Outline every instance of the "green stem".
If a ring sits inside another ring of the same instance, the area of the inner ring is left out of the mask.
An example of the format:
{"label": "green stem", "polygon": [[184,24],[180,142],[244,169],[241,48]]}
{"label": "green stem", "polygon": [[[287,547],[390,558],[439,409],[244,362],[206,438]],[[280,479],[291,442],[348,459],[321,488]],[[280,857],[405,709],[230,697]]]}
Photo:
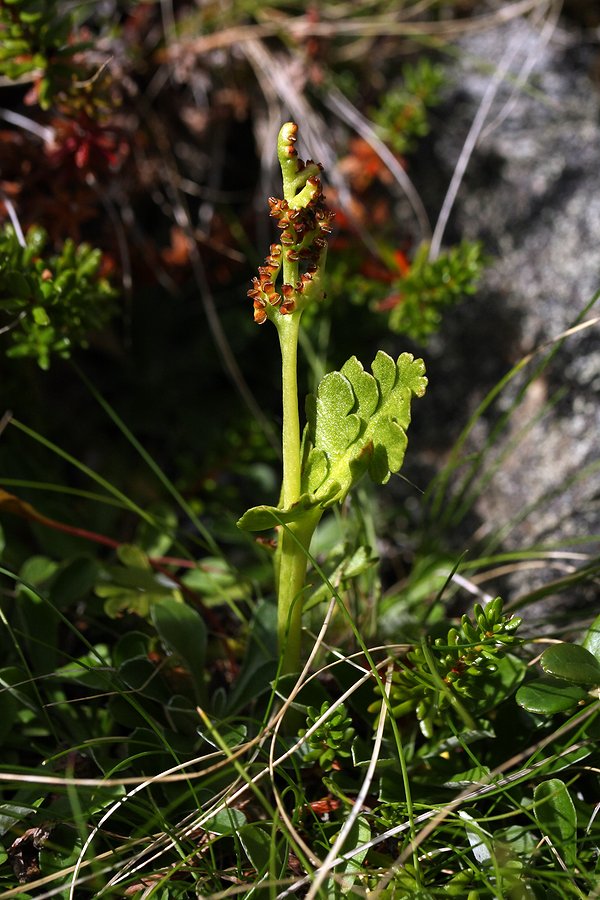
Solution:
{"label": "green stem", "polygon": [[[295,253],[287,251],[289,244],[282,241],[282,274],[283,286],[290,286],[294,294],[295,307],[274,319],[278,331],[282,360],[282,404],[283,408],[282,445],[283,470],[280,503],[287,510],[299,500],[301,493],[301,445],[297,377],[297,356],[302,308],[300,291],[295,291],[299,280],[298,252],[308,242],[307,234],[302,241],[296,233]],[[310,540],[322,513],[320,509],[281,529],[276,556],[275,567],[278,598],[278,636],[283,674],[296,672],[300,669],[301,652],[302,604]],[[278,139],[277,150],[282,173],[284,199],[291,209],[301,210],[307,207],[321,189],[315,180],[320,168],[313,163],[307,166],[299,164],[294,145],[298,129],[294,123],[286,123],[281,128]],[[290,233],[295,235],[295,226],[290,225]]]}
{"label": "green stem", "polygon": [[282,484],[282,504],[285,509],[298,500],[300,495],[301,477],[300,434],[297,377],[297,353],[300,319],[301,313],[295,312],[290,315],[278,318],[277,324],[282,360],[282,391],[283,413],[282,440],[283,473]]}
{"label": "green stem", "polygon": [[278,600],[278,639],[282,657],[281,674],[299,672],[301,661],[302,609],[307,563],[307,556],[312,536],[320,515],[316,515],[299,523],[293,523],[282,530],[279,543]]}
{"label": "green stem", "polygon": [[[301,657],[302,592],[304,588],[307,564],[307,554],[312,536],[320,515],[316,514],[282,529],[279,540],[276,563],[278,599],[278,639],[282,657],[282,674],[299,671]],[[297,350],[301,312],[296,312],[279,319],[277,323],[282,359],[282,387],[283,409],[282,444],[283,469],[281,503],[287,509],[299,499],[301,491],[301,448],[297,378]]]}

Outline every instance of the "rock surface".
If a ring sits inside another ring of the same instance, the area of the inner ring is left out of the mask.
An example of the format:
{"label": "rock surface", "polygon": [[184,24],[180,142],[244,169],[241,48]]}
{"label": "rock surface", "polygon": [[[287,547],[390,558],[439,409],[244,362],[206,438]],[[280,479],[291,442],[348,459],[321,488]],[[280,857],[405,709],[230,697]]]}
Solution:
{"label": "rock surface", "polygon": [[[476,299],[447,317],[448,327],[425,355],[432,387],[428,420],[432,432],[449,419],[443,408],[461,396],[472,410],[484,394],[474,394],[471,385],[490,387],[522,356],[569,329],[600,286],[600,91],[591,76],[596,48],[586,46],[578,34],[559,25],[555,30],[520,19],[496,30],[464,37],[443,112],[436,126],[433,150],[441,179],[448,183],[478,108],[485,100],[495,68],[510,59],[507,77],[499,84],[481,136],[471,159],[450,220],[448,241],[463,237],[482,240],[493,258]],[[552,544],[590,554],[595,547],[577,542],[600,534],[600,329],[597,324],[567,339],[543,374],[533,383],[511,418],[497,453],[515,444],[473,509],[483,524],[477,537],[501,529],[504,549],[519,549]],[[476,443],[484,441],[496,416],[511,405],[518,391],[513,384],[477,428]],[[535,573],[512,583],[518,593],[550,579],[547,568],[536,581]],[[558,577],[581,563],[576,557],[557,560],[552,575]],[[436,384],[447,384],[446,394],[436,392]],[[600,302],[585,317],[600,314]],[[519,83],[524,69],[528,72],[527,84]]]}

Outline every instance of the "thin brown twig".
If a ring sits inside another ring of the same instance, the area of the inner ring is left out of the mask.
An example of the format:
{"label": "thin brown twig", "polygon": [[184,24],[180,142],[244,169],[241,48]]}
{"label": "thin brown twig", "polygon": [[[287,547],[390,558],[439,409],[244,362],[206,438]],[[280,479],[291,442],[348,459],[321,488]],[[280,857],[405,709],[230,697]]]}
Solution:
{"label": "thin brown twig", "polygon": [[312,21],[306,16],[282,18],[274,22],[244,25],[238,25],[190,40],[175,41],[164,54],[166,59],[180,59],[183,54],[199,55],[230,46],[238,46],[250,40],[260,40],[285,34],[286,39],[303,40],[313,37],[329,38],[342,37],[386,36],[390,37],[415,36],[453,38],[469,32],[482,31],[527,14],[535,9],[541,0],[520,0],[514,3],[507,4],[497,11],[468,19],[411,22],[395,20],[388,15],[347,21]]}

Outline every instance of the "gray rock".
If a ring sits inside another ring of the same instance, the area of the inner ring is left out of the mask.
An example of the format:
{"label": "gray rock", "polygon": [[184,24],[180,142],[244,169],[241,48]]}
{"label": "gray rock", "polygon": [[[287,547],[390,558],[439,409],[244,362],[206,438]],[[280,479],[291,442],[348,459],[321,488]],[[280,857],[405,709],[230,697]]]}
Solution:
{"label": "gray rock", "polygon": [[[481,239],[493,256],[477,298],[447,316],[448,326],[427,352],[432,395],[436,395],[436,378],[453,385],[453,390],[429,406],[432,430],[457,394],[472,409],[495,379],[525,354],[569,328],[600,285],[600,94],[588,74],[590,54],[577,35],[558,28],[551,37],[522,18],[499,29],[463,38],[442,119],[437,123],[434,149],[443,178],[449,180],[476,112],[488,89],[494,68],[512,53],[509,76],[500,85],[457,198],[450,223],[449,238]],[[599,327],[595,326],[567,339],[548,369],[534,382],[513,415],[492,457],[515,445],[473,507],[480,523],[478,539],[499,532],[505,549],[523,549],[542,544],[557,544],[573,552],[591,553],[594,547],[577,542],[600,533],[600,360]],[[575,556],[550,563],[537,576],[534,570],[510,582],[517,594],[582,563]],[[495,416],[513,404],[523,380],[512,385],[478,428],[471,450],[487,438]],[[518,84],[521,67],[527,63],[531,71],[526,85]],[[600,303],[586,317],[600,314]]]}

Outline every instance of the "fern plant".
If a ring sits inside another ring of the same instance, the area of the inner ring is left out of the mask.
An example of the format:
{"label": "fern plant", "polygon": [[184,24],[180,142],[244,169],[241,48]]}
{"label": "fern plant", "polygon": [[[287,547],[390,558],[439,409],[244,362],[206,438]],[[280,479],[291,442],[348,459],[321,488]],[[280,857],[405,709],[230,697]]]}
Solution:
{"label": "fern plant", "polygon": [[297,352],[301,319],[305,309],[323,298],[322,282],[327,250],[326,236],[331,230],[332,213],[325,206],[318,163],[301,161],[294,146],[299,128],[293,123],[286,123],[280,130],[277,147],[283,180],[283,199],[270,198],[271,213],[281,231],[279,243],[272,244],[264,266],[260,267],[249,294],[253,300],[255,321],[260,325],[270,320],[277,328],[282,358],[283,424],[282,440],[283,474],[279,506],[260,505],[247,511],[237,523],[243,529],[259,531],[281,526],[276,556],[276,579],[278,595],[278,632],[284,673],[296,671],[300,664],[302,603],[309,547],[313,533],[325,510],[341,502],[366,472],[374,482],[383,484],[401,467],[405,453],[412,397],[422,397],[426,386],[423,361],[405,352],[396,360],[379,350],[368,374],[355,356],[348,360],[340,371],[327,374],[306,404],[307,423],[301,438],[297,382]]}

